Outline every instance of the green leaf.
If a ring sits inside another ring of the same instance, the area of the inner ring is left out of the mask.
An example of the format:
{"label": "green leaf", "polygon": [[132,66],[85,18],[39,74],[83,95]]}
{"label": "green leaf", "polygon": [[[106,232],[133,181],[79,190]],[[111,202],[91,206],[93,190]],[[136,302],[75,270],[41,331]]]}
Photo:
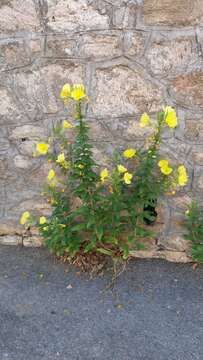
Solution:
{"label": "green leaf", "polygon": [[96,230],[96,234],[99,241],[101,241],[102,238],[104,233],[103,227],[99,226],[101,227],[97,227]]}
{"label": "green leaf", "polygon": [[82,223],[78,224],[74,226],[71,228],[72,232],[83,231],[81,230],[86,230],[87,227],[85,223]]}
{"label": "green leaf", "polygon": [[135,241],[135,236],[134,235],[130,235],[129,237],[128,235],[128,239],[127,241],[130,245],[131,244]]}
{"label": "green leaf", "polygon": [[121,243],[120,248],[123,252],[123,259],[125,259],[126,260],[129,256],[129,248],[127,244],[122,244]]}
{"label": "green leaf", "polygon": [[93,225],[95,224],[95,218],[93,217],[91,217],[88,222],[87,225],[87,229],[90,229],[92,226]]}
{"label": "green leaf", "polygon": [[114,255],[113,254],[111,250],[109,250],[102,248],[97,248],[97,252],[99,252],[106,255],[110,256]]}
{"label": "green leaf", "polygon": [[93,250],[94,248],[95,250],[95,243],[91,242],[89,244],[85,246],[84,251],[84,253],[86,253]]}

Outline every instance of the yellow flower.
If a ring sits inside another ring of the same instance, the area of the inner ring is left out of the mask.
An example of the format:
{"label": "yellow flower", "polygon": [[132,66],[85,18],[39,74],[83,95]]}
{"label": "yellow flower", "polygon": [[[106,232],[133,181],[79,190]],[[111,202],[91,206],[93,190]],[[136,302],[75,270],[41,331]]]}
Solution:
{"label": "yellow flower", "polygon": [[143,113],[140,119],[140,126],[143,127],[149,126],[151,123],[149,115],[145,112],[146,113]]}
{"label": "yellow flower", "polygon": [[39,218],[39,224],[41,225],[45,224],[47,220],[46,221],[46,217],[42,216]]}
{"label": "yellow flower", "polygon": [[161,160],[158,162],[158,166],[159,166],[161,171],[164,175],[168,175],[172,173],[171,172],[174,170],[170,167],[169,166],[169,161],[167,160],[163,160],[165,159]]}
{"label": "yellow flower", "polygon": [[178,168],[178,184],[181,186],[185,186],[187,184],[188,180],[188,175],[185,167],[183,166],[185,165],[180,165]]}
{"label": "yellow flower", "polygon": [[67,226],[64,224],[60,224],[58,225],[62,228],[65,228]]}
{"label": "yellow flower", "polygon": [[30,213],[27,211],[23,213],[20,219],[20,224],[23,225],[27,222],[30,217]]}
{"label": "yellow flower", "polygon": [[132,181],[133,175],[131,173],[127,172],[124,174],[124,175],[123,179],[126,184],[131,184],[131,179]]}
{"label": "yellow flower", "polygon": [[78,167],[80,169],[84,169],[84,165],[83,164],[79,164]]}
{"label": "yellow flower", "polygon": [[179,175],[178,180],[178,184],[181,186],[185,186],[186,185],[188,181],[188,177],[183,175]]}
{"label": "yellow flower", "polygon": [[123,153],[123,156],[126,158],[131,158],[135,156],[136,152],[136,150],[132,148],[128,148],[130,149],[126,149]]}
{"label": "yellow flower", "polygon": [[186,175],[187,173],[186,169],[184,165],[180,165],[178,168],[178,173],[181,175]]}
{"label": "yellow flower", "polygon": [[161,171],[164,175],[170,175],[173,170],[172,168],[168,167],[163,167],[162,166]]}
{"label": "yellow flower", "polygon": [[103,169],[100,173],[100,178],[103,184],[103,182],[104,182],[107,177],[108,179],[109,173],[109,172],[107,168]]}
{"label": "yellow flower", "polygon": [[122,174],[128,171],[127,170],[123,165],[117,165],[118,172],[121,174]]}
{"label": "yellow flower", "polygon": [[64,162],[65,160],[65,154],[64,153],[60,153],[57,158],[56,162],[60,164]]}
{"label": "yellow flower", "polygon": [[60,98],[62,99],[66,99],[71,96],[71,88],[70,84],[68,84],[66,83],[62,88],[62,89],[60,93]]}
{"label": "yellow flower", "polygon": [[163,160],[165,159],[161,160],[158,162],[158,165],[161,169],[163,167],[167,167],[169,163],[169,161],[167,160]]}
{"label": "yellow flower", "polygon": [[65,129],[69,129],[75,127],[73,125],[66,120],[64,120],[63,123],[63,128]]}
{"label": "yellow flower", "polygon": [[49,172],[47,177],[48,181],[51,181],[55,176],[55,172],[52,168]]}
{"label": "yellow flower", "polygon": [[177,117],[175,109],[171,108],[173,107],[168,106],[164,108],[165,120],[166,124],[171,128],[175,128],[178,124]]}
{"label": "yellow flower", "polygon": [[46,155],[49,149],[49,144],[43,143],[38,143],[36,146],[36,150],[38,154],[45,155]]}
{"label": "yellow flower", "polygon": [[77,84],[73,85],[73,88],[71,92],[71,96],[74,100],[78,101],[85,97],[86,97],[85,89],[83,85],[81,84]]}

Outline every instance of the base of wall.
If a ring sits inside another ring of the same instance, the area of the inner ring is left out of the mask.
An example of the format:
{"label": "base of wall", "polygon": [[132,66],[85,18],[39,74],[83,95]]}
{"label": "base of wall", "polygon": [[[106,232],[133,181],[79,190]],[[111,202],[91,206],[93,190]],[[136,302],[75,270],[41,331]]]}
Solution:
{"label": "base of wall", "polygon": [[[132,250],[130,252],[130,256],[134,258],[145,259],[164,259],[171,262],[180,263],[188,263],[192,262],[192,260],[188,254],[184,251],[168,250],[159,250],[158,246],[153,248],[154,249],[146,250],[138,250],[140,251]],[[8,235],[4,236],[0,236],[0,245],[13,245],[18,246],[18,245],[26,247],[39,247],[43,246],[43,244],[41,238],[36,236],[25,237],[17,235]]]}
{"label": "base of wall", "polygon": [[130,254],[133,258],[146,259],[163,259],[171,262],[178,263],[190,263],[192,262],[192,258],[185,252],[176,251],[162,250],[160,251],[156,249],[152,250],[136,251],[131,251]]}

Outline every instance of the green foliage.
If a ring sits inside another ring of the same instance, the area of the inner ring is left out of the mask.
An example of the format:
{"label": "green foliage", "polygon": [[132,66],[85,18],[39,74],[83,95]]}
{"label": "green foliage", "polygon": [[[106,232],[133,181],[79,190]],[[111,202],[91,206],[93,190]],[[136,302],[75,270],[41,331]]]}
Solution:
{"label": "green foliage", "polygon": [[196,262],[203,263],[203,212],[198,205],[197,201],[194,200],[188,208],[186,212],[186,217],[185,226],[187,230],[187,234],[185,236],[186,239],[191,241],[192,244],[191,249],[191,253],[192,257]]}

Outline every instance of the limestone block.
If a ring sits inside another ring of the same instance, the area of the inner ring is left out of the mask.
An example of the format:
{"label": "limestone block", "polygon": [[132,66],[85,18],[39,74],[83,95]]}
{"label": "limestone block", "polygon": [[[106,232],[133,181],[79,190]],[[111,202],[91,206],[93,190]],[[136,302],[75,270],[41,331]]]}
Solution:
{"label": "limestone block", "polygon": [[0,19],[1,17],[0,26],[0,33],[11,33],[23,31],[32,32],[37,32],[41,30],[39,19],[38,19],[34,1],[30,0],[1,0],[0,7]]}
{"label": "limestone block", "polygon": [[184,238],[183,234],[179,233],[181,234],[177,233],[179,234],[170,234],[166,237],[165,238],[162,242],[162,245],[163,243],[165,249],[167,250],[184,252],[189,250],[190,246],[190,242]]}
{"label": "limestone block", "polygon": [[108,33],[86,35],[82,36],[79,52],[79,56],[84,57],[97,59],[106,58],[111,58],[116,56],[120,56],[122,53],[122,46],[120,36],[115,31],[114,33],[106,34]]}
{"label": "limestone block", "polygon": [[0,125],[5,124],[13,123],[20,120],[23,117],[22,110],[18,108],[16,102],[13,97],[12,90],[10,90],[0,86],[0,96],[1,100],[0,105]]}
{"label": "limestone block", "polygon": [[125,31],[124,36],[125,45],[125,49],[124,50],[126,55],[135,56],[142,56],[142,54],[144,50],[145,42],[147,37],[147,33],[143,32],[133,31],[127,30],[129,31]]}
{"label": "limestone block", "polygon": [[0,222],[0,236],[11,235],[22,235],[23,233],[23,227],[16,223],[16,221],[6,220],[5,219]]}
{"label": "limestone block", "polygon": [[4,236],[0,236],[0,244],[3,245],[18,245],[22,244],[22,237],[21,237],[17,235],[6,235]]}
{"label": "limestone block", "polygon": [[49,35],[47,36],[46,47],[45,57],[56,58],[67,58],[76,56],[77,44],[77,37],[75,38],[71,38],[60,36],[53,35]]}
{"label": "limestone block", "polygon": [[18,155],[14,157],[14,163],[16,168],[23,169],[27,169],[31,167],[32,165],[30,161],[27,157],[20,155]]}
{"label": "limestone block", "polygon": [[201,143],[203,144],[203,117],[202,120],[186,120],[185,125],[184,133],[185,139],[191,141]]}
{"label": "limestone block", "polygon": [[187,209],[187,208],[191,203],[192,199],[192,195],[186,194],[181,194],[183,195],[171,196],[173,197],[168,197],[168,203],[169,205],[172,209],[181,211],[181,213],[184,213]]}
{"label": "limestone block", "polygon": [[153,259],[151,258],[158,259],[164,259],[171,262],[178,263],[187,263],[192,262],[191,256],[190,258],[185,252],[179,251],[168,251],[170,250],[157,251],[157,249],[152,249],[154,250],[144,251],[146,250],[140,251],[132,251],[130,252],[130,256],[137,258],[148,259]]}
{"label": "limestone block", "polygon": [[98,116],[120,116],[131,115],[144,112],[149,106],[152,112],[159,109],[162,103],[162,90],[150,82],[144,75],[142,71],[133,70],[127,66],[119,65],[109,68],[97,69],[96,74],[96,98],[92,106],[93,113]]}
{"label": "limestone block", "polygon": [[126,29],[128,28],[132,28],[136,26],[137,15],[138,7],[138,3],[134,1],[129,1],[128,3],[125,1],[121,2],[117,1],[112,4],[114,5],[113,12],[113,19],[112,21],[114,26],[118,28]]}
{"label": "limestone block", "polygon": [[92,5],[88,4],[88,0],[69,0],[68,2],[64,0],[48,0],[48,12],[47,16],[48,20],[47,24],[50,29],[57,32],[72,31],[96,29],[107,29],[109,26],[109,20],[107,15],[100,14],[98,11],[94,9]]}
{"label": "limestone block", "polygon": [[158,75],[166,77],[171,77],[175,74],[182,73],[188,69],[188,67],[194,65],[198,60],[198,53],[193,52],[192,39],[190,38],[179,38],[172,40],[158,40],[152,43],[146,55],[146,60],[151,72],[155,75],[159,76]]}
{"label": "limestone block", "polygon": [[202,23],[203,17],[203,0],[144,0],[144,20],[145,24],[150,25],[160,25],[181,26],[186,26],[194,24]]}
{"label": "limestone block", "polygon": [[200,147],[198,151],[198,148],[194,148],[194,150],[192,150],[191,154],[191,158],[193,162],[197,165],[199,165],[203,166],[203,149],[201,146],[201,149]]}
{"label": "limestone block", "polygon": [[28,247],[41,247],[43,243],[43,239],[39,236],[24,236],[22,242],[23,246]]}
{"label": "limestone block", "polygon": [[171,96],[173,96],[177,102],[177,103],[182,104],[188,107],[191,107],[196,106],[202,109],[203,107],[203,72],[194,72],[189,74],[185,75],[178,76],[178,77],[171,81],[170,92]]}
{"label": "limestone block", "polygon": [[[33,121],[38,116],[42,116],[42,114],[55,114],[62,106],[62,101],[59,100],[59,96],[61,88],[66,82],[70,82],[83,83],[83,70],[82,66],[68,62],[63,64],[51,64],[32,71],[29,70],[24,72],[20,72],[13,75],[14,91],[23,101],[24,113]],[[5,111],[9,111],[9,103],[5,105]]]}
{"label": "limestone block", "polygon": [[9,137],[12,140],[20,140],[24,139],[25,142],[27,138],[27,140],[30,139],[37,140],[41,139],[45,136],[46,130],[40,126],[36,126],[28,124],[27,125],[19,126],[15,127],[17,128],[12,129],[11,133]]}

